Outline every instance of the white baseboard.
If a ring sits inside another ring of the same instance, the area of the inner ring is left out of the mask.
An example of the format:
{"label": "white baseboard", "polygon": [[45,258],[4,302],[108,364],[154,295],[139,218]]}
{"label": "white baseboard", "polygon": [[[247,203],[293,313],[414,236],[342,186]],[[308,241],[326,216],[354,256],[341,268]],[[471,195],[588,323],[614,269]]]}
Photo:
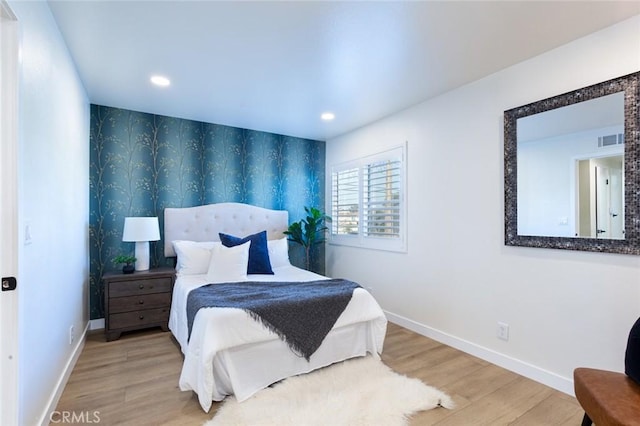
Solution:
{"label": "white baseboard", "polygon": [[94,331],[92,330],[104,329],[105,327],[105,321],[104,317],[99,319],[91,320],[89,322],[89,330]]}
{"label": "white baseboard", "polygon": [[572,379],[560,376],[554,373],[525,362],[500,353],[435,329],[398,315],[385,311],[385,313],[389,321],[422,335],[487,361],[569,395],[574,396],[574,387]]}
{"label": "white baseboard", "polygon": [[58,380],[54,391],[50,397],[46,408],[38,424],[44,426],[50,425],[51,421],[51,417],[55,410],[69,378],[81,354],[85,344],[87,332],[89,328],[89,323],[87,323],[76,344],[73,350],[72,355],[69,359]]}

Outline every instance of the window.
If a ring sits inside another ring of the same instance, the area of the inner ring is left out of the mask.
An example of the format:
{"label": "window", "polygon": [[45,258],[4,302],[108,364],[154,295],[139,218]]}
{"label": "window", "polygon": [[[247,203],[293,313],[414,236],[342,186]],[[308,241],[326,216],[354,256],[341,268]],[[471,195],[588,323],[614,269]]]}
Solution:
{"label": "window", "polygon": [[406,147],[402,146],[378,154],[333,166],[332,173],[331,243],[395,251],[406,251],[405,184]]}

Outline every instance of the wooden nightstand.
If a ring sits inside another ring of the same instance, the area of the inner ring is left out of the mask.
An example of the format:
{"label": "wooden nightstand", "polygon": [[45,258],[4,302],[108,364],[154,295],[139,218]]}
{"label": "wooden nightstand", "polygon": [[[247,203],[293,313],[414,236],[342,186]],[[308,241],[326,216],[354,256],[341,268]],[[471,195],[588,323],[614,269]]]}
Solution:
{"label": "wooden nightstand", "polygon": [[142,271],[137,271],[131,274],[124,274],[120,272],[113,272],[105,273],[102,278],[104,285],[105,307],[105,332],[107,341],[111,341],[119,338],[122,332],[160,326],[163,331],[168,331],[168,321],[175,274],[175,270],[169,266]]}

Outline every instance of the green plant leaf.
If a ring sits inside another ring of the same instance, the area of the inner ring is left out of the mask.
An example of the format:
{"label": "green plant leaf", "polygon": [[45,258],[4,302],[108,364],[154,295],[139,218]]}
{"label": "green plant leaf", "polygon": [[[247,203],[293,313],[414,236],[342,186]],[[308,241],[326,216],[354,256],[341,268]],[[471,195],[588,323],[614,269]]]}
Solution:
{"label": "green plant leaf", "polygon": [[135,262],[138,259],[134,256],[130,255],[119,255],[112,259],[112,262],[117,265],[118,264],[124,264],[128,265]]}
{"label": "green plant leaf", "polygon": [[314,245],[321,243],[325,241],[325,233],[328,229],[324,222],[330,222],[332,219],[318,208],[304,206],[306,217],[298,221],[292,223],[284,234],[288,236],[288,240],[301,245],[305,248],[306,265],[308,270],[310,263],[310,248]]}

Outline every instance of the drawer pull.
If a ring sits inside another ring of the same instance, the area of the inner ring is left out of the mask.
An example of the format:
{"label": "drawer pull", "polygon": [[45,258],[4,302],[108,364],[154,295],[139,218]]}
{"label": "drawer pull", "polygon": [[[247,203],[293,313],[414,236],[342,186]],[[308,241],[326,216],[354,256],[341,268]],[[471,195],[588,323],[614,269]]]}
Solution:
{"label": "drawer pull", "polygon": [[139,300],[139,304],[142,305],[144,304],[144,300]]}
{"label": "drawer pull", "polygon": [[139,289],[144,289],[144,285],[142,284],[140,284],[139,287]]}
{"label": "drawer pull", "polygon": [[144,318],[144,315],[140,315],[139,318],[141,320],[145,319]]}

